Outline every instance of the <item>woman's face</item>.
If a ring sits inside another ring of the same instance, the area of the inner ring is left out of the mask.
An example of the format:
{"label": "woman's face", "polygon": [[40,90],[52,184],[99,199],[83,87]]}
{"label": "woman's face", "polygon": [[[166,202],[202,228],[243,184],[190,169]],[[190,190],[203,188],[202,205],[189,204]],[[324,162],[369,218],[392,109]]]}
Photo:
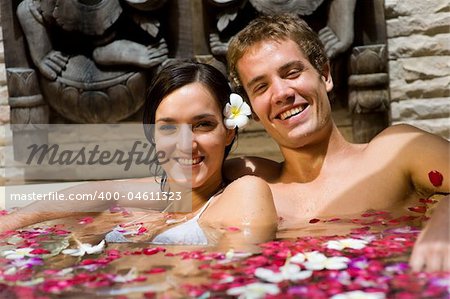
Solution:
{"label": "woman's face", "polygon": [[157,108],[155,118],[155,138],[157,150],[165,153],[167,162],[162,165],[168,176],[169,181],[186,184],[192,184],[192,188],[206,187],[206,185],[219,183],[222,179],[221,171],[224,155],[225,147],[230,144],[234,136],[234,131],[226,129],[223,124],[223,118],[221,109],[210,91],[201,83],[196,82],[181,87],[165,97]]}

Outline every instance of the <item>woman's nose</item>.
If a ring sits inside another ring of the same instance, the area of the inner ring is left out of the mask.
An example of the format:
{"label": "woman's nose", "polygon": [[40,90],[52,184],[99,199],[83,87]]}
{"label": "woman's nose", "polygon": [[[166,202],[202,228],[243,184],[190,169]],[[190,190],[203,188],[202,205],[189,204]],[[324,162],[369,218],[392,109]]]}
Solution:
{"label": "woman's nose", "polygon": [[194,148],[195,146],[196,148],[196,143],[194,139],[194,135],[192,132],[191,126],[189,125],[181,125],[181,126],[178,137],[177,144],[177,148],[182,152],[191,154]]}

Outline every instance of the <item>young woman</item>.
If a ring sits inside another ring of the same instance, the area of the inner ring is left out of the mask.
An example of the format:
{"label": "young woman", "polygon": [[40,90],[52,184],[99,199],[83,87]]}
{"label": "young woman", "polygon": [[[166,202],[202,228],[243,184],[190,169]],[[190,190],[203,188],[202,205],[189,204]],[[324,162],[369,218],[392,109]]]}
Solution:
{"label": "young woman", "polygon": [[[230,115],[230,102],[231,91],[225,76],[212,66],[194,62],[173,63],[161,70],[154,80],[148,95],[144,111],[144,127],[146,135],[150,142],[164,157],[162,162],[161,190],[149,190],[153,192],[182,192],[192,200],[192,212],[181,215],[178,222],[171,219],[168,223],[176,223],[150,239],[155,243],[172,244],[209,244],[207,236],[201,226],[216,229],[231,227],[239,227],[238,233],[234,233],[237,237],[250,242],[262,242],[274,237],[277,224],[277,217],[270,189],[264,181],[252,176],[246,176],[230,183],[225,180],[222,174],[222,165],[232,146],[237,132],[234,126],[242,123],[245,117],[236,112],[240,107],[232,107],[235,117],[224,118],[223,111]],[[12,214],[2,218],[2,223],[12,220],[14,224],[7,226],[0,224],[0,228],[13,228],[60,217],[63,213],[41,213],[30,218],[32,213],[25,218]],[[88,184],[84,186],[83,192],[98,190],[108,190],[112,192],[127,192],[131,189],[136,192],[138,182],[123,181]],[[128,236],[122,233],[120,229],[116,229],[106,235],[106,241],[119,242],[129,241]],[[143,185],[141,179],[139,189]]]}

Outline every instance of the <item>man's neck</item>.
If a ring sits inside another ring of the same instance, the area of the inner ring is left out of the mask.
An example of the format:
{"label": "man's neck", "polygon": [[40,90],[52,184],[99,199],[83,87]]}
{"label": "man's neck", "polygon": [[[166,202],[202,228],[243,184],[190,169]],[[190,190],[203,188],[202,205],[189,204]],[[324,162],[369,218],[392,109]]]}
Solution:
{"label": "man's neck", "polygon": [[321,136],[307,144],[297,148],[290,148],[282,147],[281,151],[285,159],[282,170],[281,177],[283,182],[309,182],[317,178],[320,174],[325,164],[333,157],[337,155],[350,145],[345,139],[339,131],[337,127],[333,124],[331,128],[328,132],[320,132]]}

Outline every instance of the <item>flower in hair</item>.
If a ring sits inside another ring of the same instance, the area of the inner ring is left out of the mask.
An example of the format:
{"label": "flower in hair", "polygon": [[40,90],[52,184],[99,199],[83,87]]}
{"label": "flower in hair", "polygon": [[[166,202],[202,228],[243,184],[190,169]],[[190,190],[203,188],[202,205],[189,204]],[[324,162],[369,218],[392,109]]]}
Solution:
{"label": "flower in hair", "polygon": [[248,124],[249,120],[249,115],[251,115],[251,110],[248,104],[244,102],[241,96],[235,93],[230,93],[230,101],[226,105],[223,110],[225,127],[229,129],[233,129],[237,127],[242,128]]}

